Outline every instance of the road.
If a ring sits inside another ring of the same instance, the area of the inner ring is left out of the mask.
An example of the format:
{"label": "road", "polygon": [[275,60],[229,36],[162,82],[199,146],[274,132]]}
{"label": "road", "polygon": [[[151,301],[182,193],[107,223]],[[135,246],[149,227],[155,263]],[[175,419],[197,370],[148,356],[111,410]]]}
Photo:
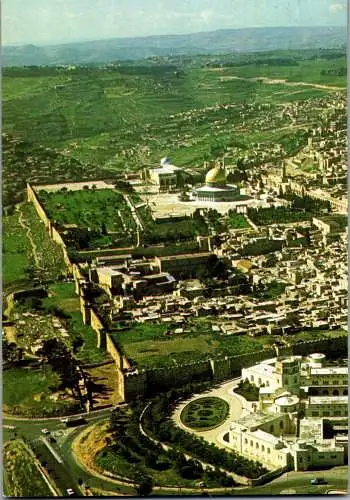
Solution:
{"label": "road", "polygon": [[[78,428],[70,427],[67,428],[65,424],[61,422],[61,417],[33,419],[24,419],[6,415],[3,419],[3,439],[4,441],[14,438],[21,438],[28,444],[33,451],[43,467],[47,470],[54,483],[62,496],[68,496],[67,489],[71,488],[77,493],[83,493],[78,483],[90,481],[94,477],[84,473],[84,470],[71,467],[71,462],[67,461],[67,449],[70,449],[70,443],[74,435],[81,431],[82,425]],[[88,414],[80,414],[79,416],[83,415],[86,422],[84,426],[109,417],[112,408],[93,411]],[[49,433],[44,435],[41,430],[48,429]],[[100,480],[97,485],[103,490],[103,485]],[[12,425],[15,429],[11,429]]]}
{"label": "road", "polygon": [[[79,464],[72,452],[72,443],[81,431],[89,424],[107,419],[113,408],[93,411],[88,414],[83,414],[86,422],[83,426],[67,428],[61,421],[61,417],[34,419],[23,419],[5,416],[3,420],[3,442],[15,438],[23,438],[35,453],[41,464],[46,469],[63,496],[69,497],[66,491],[70,487],[82,496],[88,496],[90,490],[84,489],[83,484],[96,491],[103,492],[108,491],[111,496],[122,496],[135,494],[135,489],[131,484],[120,480],[110,479],[86,468]],[[234,488],[233,493],[239,495],[261,495],[280,494],[283,490],[287,496],[287,490],[294,490],[298,493],[325,493],[330,490],[340,489],[345,490],[347,486],[347,467],[337,467],[327,471],[309,472],[288,472],[265,486],[250,488]],[[217,445],[224,445],[217,440],[218,434],[222,435],[233,418],[238,418],[245,410],[240,399],[233,392],[233,388],[237,385],[239,378],[225,383],[206,393],[221,397],[230,403],[230,416],[223,425],[214,429],[212,438]],[[155,487],[154,492],[158,494],[181,494],[178,488],[163,488]],[[325,477],[329,485],[310,487],[310,480],[320,476]],[[44,435],[40,430],[46,427],[50,432],[45,436],[49,444],[49,448],[43,440]],[[214,494],[224,494],[223,490],[210,492]],[[182,488],[182,495],[191,492]],[[191,400],[204,395],[203,394],[193,396]],[[16,428],[11,430],[7,426],[13,426]],[[197,434],[204,436],[203,431]]]}

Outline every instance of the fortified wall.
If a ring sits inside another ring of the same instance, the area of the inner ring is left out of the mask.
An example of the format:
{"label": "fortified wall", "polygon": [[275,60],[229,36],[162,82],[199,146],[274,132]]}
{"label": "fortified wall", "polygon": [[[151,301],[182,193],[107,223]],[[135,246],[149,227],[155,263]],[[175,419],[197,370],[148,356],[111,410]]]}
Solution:
{"label": "fortified wall", "polygon": [[[316,352],[325,353],[330,358],[343,357],[347,355],[347,336],[342,336],[299,343],[292,345],[275,348],[271,347],[259,351],[232,356],[224,356],[219,358],[172,366],[150,369],[142,369],[132,368],[127,360],[115,344],[110,334],[106,333],[101,320],[81,295],[81,308],[85,324],[90,324],[96,333],[98,345],[105,348],[115,361],[118,374],[118,390],[123,400],[128,401],[132,400],[139,396],[146,396],[169,390],[174,387],[179,387],[193,381],[215,381],[219,382],[240,376],[242,368],[251,366],[265,359],[273,358],[277,356],[306,355]],[[105,341],[101,341],[102,335]]]}
{"label": "fortified wall", "polygon": [[65,263],[70,273],[72,273],[72,264],[69,258],[67,251],[66,246],[62,238],[59,233],[53,225],[46,213],[39,200],[34,190],[31,185],[27,182],[27,200],[33,203],[39,217],[44,223],[48,229],[51,239],[60,246],[62,250]]}
{"label": "fortified wall", "polygon": [[[139,396],[149,396],[175,387],[179,387],[193,381],[215,381],[219,382],[240,376],[242,368],[251,366],[261,361],[281,355],[306,355],[315,352],[325,353],[329,357],[345,357],[347,352],[347,336],[298,343],[293,346],[279,349],[278,354],[275,349],[271,348],[251,353],[242,354],[175,366],[153,369],[138,370],[126,369],[120,361],[117,367],[119,374],[119,391],[125,401],[130,401]],[[113,356],[112,351],[119,353],[119,359],[124,359],[111,340],[107,345],[107,351],[117,360],[117,354]]]}

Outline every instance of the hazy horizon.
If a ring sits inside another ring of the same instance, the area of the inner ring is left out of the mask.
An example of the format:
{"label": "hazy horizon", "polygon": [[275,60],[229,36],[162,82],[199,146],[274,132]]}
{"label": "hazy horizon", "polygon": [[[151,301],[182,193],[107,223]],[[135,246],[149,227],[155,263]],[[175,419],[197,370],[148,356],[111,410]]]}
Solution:
{"label": "hazy horizon", "polygon": [[[34,42],[34,41],[23,43],[9,43],[7,44],[3,43],[4,47],[14,46],[18,46],[35,45],[39,47],[61,45],[79,43],[109,40],[114,39],[128,39],[160,37],[164,37],[181,36],[200,34],[219,31],[241,30],[252,29],[273,29],[296,28],[319,28],[324,27],[320,25],[310,26],[304,26],[299,26],[249,26],[242,28],[220,28],[212,30],[205,30],[193,32],[181,33],[174,33],[156,34],[133,36],[117,36],[105,38],[87,38],[76,40],[59,41],[45,42]],[[329,29],[342,27],[346,28],[346,25],[328,26]]]}
{"label": "hazy horizon", "polygon": [[[229,29],[261,28],[320,27],[328,28],[346,26],[347,22],[347,0],[146,0],[94,0],[49,0],[32,0],[29,6],[27,0],[4,0],[2,22],[3,45],[55,45],[121,38],[185,35]],[[274,24],[270,25],[273,17]]]}

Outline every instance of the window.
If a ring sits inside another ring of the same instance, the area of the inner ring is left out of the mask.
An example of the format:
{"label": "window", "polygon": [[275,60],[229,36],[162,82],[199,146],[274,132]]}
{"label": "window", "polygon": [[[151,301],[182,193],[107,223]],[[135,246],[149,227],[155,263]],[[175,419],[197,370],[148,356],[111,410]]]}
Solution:
{"label": "window", "polygon": [[284,425],[283,421],[280,421],[280,429],[283,429]]}
{"label": "window", "polygon": [[329,411],[324,411],[323,414],[323,416],[327,417],[331,416],[330,415]]}
{"label": "window", "polygon": [[266,451],[265,450],[265,446],[263,444],[261,450],[262,448],[262,452]]}
{"label": "window", "polygon": [[330,457],[331,459],[335,459],[338,457],[335,455],[331,455]]}
{"label": "window", "polygon": [[253,447],[253,441],[251,439],[250,444],[250,446]]}
{"label": "window", "polygon": [[333,396],[339,396],[339,392],[337,389],[333,391]]}
{"label": "window", "polygon": [[249,439],[245,438],[245,444],[248,444],[248,440]]}
{"label": "window", "polygon": [[324,459],[324,455],[319,455],[319,459]]}
{"label": "window", "polygon": [[267,452],[269,455],[271,451],[270,448],[267,448]]}
{"label": "window", "polygon": [[323,385],[329,385],[329,381],[326,379],[323,380]]}
{"label": "window", "polygon": [[327,396],[329,395],[329,391],[326,389],[322,391],[322,395]]}
{"label": "window", "polygon": [[256,449],[259,449],[259,445],[260,444],[256,443]]}
{"label": "window", "polygon": [[318,417],[319,416],[319,412],[318,411],[314,411],[311,413],[312,417]]}
{"label": "window", "polygon": [[344,389],[343,391],[343,395],[346,396],[348,395],[348,389]]}
{"label": "window", "polygon": [[320,382],[316,379],[315,379],[313,380],[312,381],[312,385],[318,385],[319,383]]}
{"label": "window", "polygon": [[340,411],[338,410],[336,410],[333,412],[334,416],[341,416],[340,413]]}

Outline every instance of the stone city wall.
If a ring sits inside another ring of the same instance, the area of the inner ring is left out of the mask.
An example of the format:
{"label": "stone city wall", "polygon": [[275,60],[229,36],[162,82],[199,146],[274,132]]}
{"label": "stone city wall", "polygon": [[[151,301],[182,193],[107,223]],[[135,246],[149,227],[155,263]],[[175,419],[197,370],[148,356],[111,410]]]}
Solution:
{"label": "stone city wall", "polygon": [[[220,358],[182,365],[139,371],[136,370],[124,375],[124,398],[128,401],[133,399],[139,395],[145,396],[168,390],[173,387],[177,387],[193,381],[210,381],[208,380],[221,381],[228,380],[235,377],[240,376],[242,368],[251,366],[265,359],[276,357],[277,354],[274,348],[268,348],[260,351],[233,356]],[[330,339],[324,339],[299,343],[289,347],[279,349],[278,355],[284,356],[293,355],[307,355],[314,352],[324,352],[328,357],[346,356],[347,350],[347,336],[341,336]]]}
{"label": "stone city wall", "polygon": [[37,212],[39,217],[44,223],[47,227],[50,227],[50,220],[47,215],[45,211],[41,205],[34,190],[31,185],[27,182],[27,198],[29,202],[32,202]]}
{"label": "stone city wall", "polygon": [[28,182],[27,187],[27,197],[28,201],[33,203],[39,217],[44,223],[48,228],[51,239],[60,246],[62,250],[65,263],[70,273],[72,272],[72,264],[70,260],[68,255],[66,246],[61,236],[52,223],[47,215],[38,198],[32,186]]}

